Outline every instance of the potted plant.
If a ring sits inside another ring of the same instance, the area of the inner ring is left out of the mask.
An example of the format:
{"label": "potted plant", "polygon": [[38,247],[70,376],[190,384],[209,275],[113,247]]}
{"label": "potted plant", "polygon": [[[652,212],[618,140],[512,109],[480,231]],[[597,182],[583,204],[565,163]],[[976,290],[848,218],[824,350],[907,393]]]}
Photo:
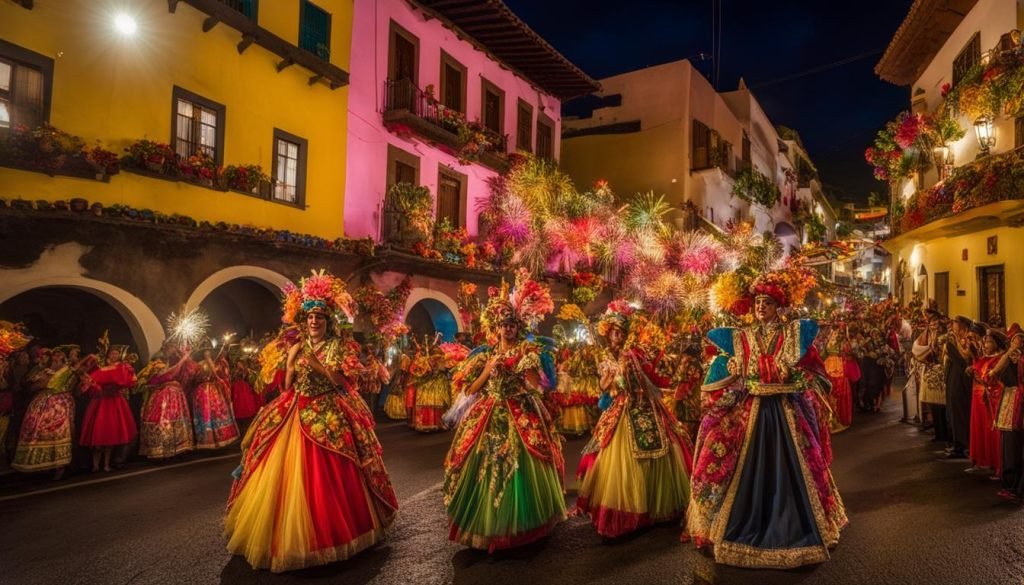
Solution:
{"label": "potted plant", "polygon": [[253,165],[229,165],[223,169],[222,177],[225,186],[230,189],[250,193],[256,193],[261,183],[270,181],[270,176],[265,173],[259,165]]}
{"label": "potted plant", "polygon": [[186,159],[179,159],[179,172],[185,178],[211,188],[223,170],[217,165],[214,159],[207,151],[201,149]]}
{"label": "potted plant", "polygon": [[82,139],[47,124],[31,129],[23,125],[16,125],[10,136],[6,154],[20,163],[31,168],[41,170],[51,175],[64,166],[68,158],[79,155],[83,147]]}
{"label": "potted plant", "polygon": [[142,139],[135,142],[125,149],[126,154],[122,159],[122,163],[137,169],[146,170],[164,175],[174,176],[177,172],[177,156],[174,150],[167,144],[154,142],[147,139]]}
{"label": "potted plant", "polygon": [[115,152],[105,149],[97,143],[90,147],[83,148],[82,153],[82,157],[92,168],[95,171],[97,180],[102,180],[107,177],[118,173],[120,169],[120,161],[118,156]]}

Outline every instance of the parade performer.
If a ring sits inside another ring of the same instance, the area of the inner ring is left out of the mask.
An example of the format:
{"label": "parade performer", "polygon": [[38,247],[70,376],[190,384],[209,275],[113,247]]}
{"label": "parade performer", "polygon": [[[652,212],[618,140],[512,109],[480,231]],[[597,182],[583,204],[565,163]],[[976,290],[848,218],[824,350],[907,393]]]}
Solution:
{"label": "parade performer", "polygon": [[[973,386],[970,435],[970,457],[974,466],[967,471],[992,471],[994,479],[1002,472],[1002,449],[1000,432],[995,425],[998,407],[1002,397],[1004,384],[1000,378],[1000,372],[997,367],[1007,348],[1006,336],[994,329],[985,329],[983,324],[976,323],[971,327],[981,338],[980,354],[973,362],[968,372],[973,376]],[[1009,372],[1011,368],[1004,368],[1002,373]]]}
{"label": "parade performer", "polygon": [[820,419],[822,410],[820,391],[829,387],[823,367],[812,345],[818,329],[814,320],[796,320],[783,324],[777,312],[789,304],[789,293],[773,280],[761,278],[753,286],[752,295],[731,307],[734,312],[747,313],[752,302],[756,322],[749,327],[712,329],[707,337],[720,351],[711,363],[702,389],[708,408],[697,439],[687,526],[698,547],[711,549],[718,563],[751,568],[789,568],[826,561],[848,519],[829,469],[828,431]]}
{"label": "parade performer", "polygon": [[596,405],[601,392],[597,370],[598,366],[593,347],[589,345],[582,345],[572,350],[569,356],[558,364],[559,371],[557,392],[550,394],[557,407],[557,427],[560,432],[566,435],[580,436],[589,432],[596,422]]}
{"label": "parade performer", "polygon": [[131,365],[123,361],[128,346],[112,344],[106,352],[106,364],[90,371],[87,394],[91,397],[85,413],[79,444],[83,446],[92,448],[92,472],[99,471],[102,456],[103,471],[109,472],[113,448],[133,441],[137,434],[137,427],[125,394],[127,390],[135,386],[136,382],[135,372]]}
{"label": "parade performer", "polygon": [[839,322],[829,336],[826,346],[826,357],[824,364],[831,386],[829,401],[834,414],[832,428],[832,432],[838,432],[846,429],[852,424],[854,399],[852,385],[860,379],[860,367],[850,356],[852,349],[846,334],[846,323]]}
{"label": "parade performer", "polygon": [[469,408],[456,429],[454,440],[445,460],[444,498],[450,526],[449,538],[461,544],[491,552],[523,545],[545,537],[566,515],[562,478],[564,469],[561,442],[542,400],[542,391],[554,387],[554,368],[549,350],[526,334],[554,309],[549,290],[521,272],[517,275],[514,293],[509,295],[507,285],[489,291],[490,298],[482,317],[483,326],[497,343],[478,351],[462,368],[456,378],[467,387],[456,389],[469,395],[482,394]]}
{"label": "parade performer", "polygon": [[139,454],[150,459],[165,459],[195,449],[191,414],[185,390],[199,367],[190,358],[188,351],[181,348],[175,348],[168,345],[164,350],[164,356],[170,363],[161,363],[159,368],[149,377],[147,383],[152,390],[145,400],[141,413],[142,425],[140,439]]}
{"label": "parade performer", "polygon": [[381,392],[382,386],[390,381],[391,376],[390,372],[384,363],[378,359],[378,351],[375,347],[366,352],[366,356],[363,372],[360,377],[359,384],[360,393],[364,400],[367,404],[371,412],[375,412]]}
{"label": "parade performer", "polygon": [[[284,322],[301,326],[299,336],[281,335],[277,353],[286,363],[286,383],[282,394],[258,413],[243,443],[243,464],[230,493],[225,529],[229,552],[245,556],[251,566],[279,572],[347,559],[382,540],[396,516],[398,503],[382,459],[382,449],[373,429],[374,421],[355,384],[361,371],[358,343],[342,341],[332,329],[332,321],[353,319],[354,303],[342,280],[321,270],[302,280],[299,287],[285,285]],[[261,360],[276,353],[272,350],[261,353]]]}
{"label": "parade performer", "polygon": [[452,394],[450,382],[444,362],[444,356],[436,344],[429,344],[419,348],[409,367],[410,379],[407,392],[406,404],[409,414],[409,426],[419,432],[435,432],[445,430],[442,417],[452,402]]}
{"label": "parade performer", "polygon": [[231,371],[231,403],[236,422],[247,421],[254,417],[263,404],[262,396],[255,391],[252,384],[253,373],[248,358],[243,355],[237,358]]}
{"label": "parade performer", "polygon": [[54,347],[51,354],[50,375],[45,387],[34,396],[28,407],[22,424],[18,443],[12,466],[16,471],[29,472],[55,470],[54,480],[61,479],[71,462],[73,434],[75,419],[75,402],[73,391],[80,387],[83,381],[82,369],[87,359],[79,359],[79,347],[75,345]]}
{"label": "parade performer", "polygon": [[211,348],[208,346],[202,349],[202,357],[194,374],[193,381],[195,385],[192,397],[192,415],[196,449],[201,450],[217,449],[230,445],[239,439],[240,434],[231,405],[228,401],[229,392],[228,373],[224,363],[220,360],[215,362]]}
{"label": "parade performer", "polygon": [[641,319],[623,299],[611,302],[598,324],[598,333],[609,342],[606,357],[600,366],[600,386],[603,392],[602,405],[607,405],[594,429],[593,436],[584,450],[577,472],[580,484],[576,508],[590,515],[598,534],[610,538],[618,537],[650,524],[681,519],[689,499],[689,476],[692,459],[692,445],[684,430],[662,401],[662,389],[670,386],[670,380],[656,373],[657,351],[644,347],[637,330],[645,325],[637,322]]}
{"label": "parade performer", "polygon": [[935,429],[935,442],[950,440],[950,436],[946,417],[946,405],[945,366],[942,360],[942,348],[946,342],[946,335],[941,320],[942,314],[934,309],[927,309],[925,313],[926,317],[926,327],[914,341],[911,353],[913,360],[912,370],[917,377],[918,394],[921,405],[920,410],[922,414],[922,430]]}
{"label": "parade performer", "polygon": [[407,388],[410,378],[410,374],[409,369],[412,361],[406,352],[402,352],[399,357],[395,372],[392,376],[389,385],[388,395],[385,400],[384,408],[385,416],[392,420],[406,420],[408,417],[408,411],[405,405]]}
{"label": "parade performer", "polygon": [[14,396],[20,381],[28,366],[28,354],[22,350],[30,340],[22,325],[0,320],[0,469],[6,467],[7,440],[14,404]]}

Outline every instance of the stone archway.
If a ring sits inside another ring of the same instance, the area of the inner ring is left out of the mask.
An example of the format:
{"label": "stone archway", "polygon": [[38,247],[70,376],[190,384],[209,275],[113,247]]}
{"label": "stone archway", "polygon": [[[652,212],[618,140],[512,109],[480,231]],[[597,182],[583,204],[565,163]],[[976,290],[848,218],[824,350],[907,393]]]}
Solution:
{"label": "stone archway", "polygon": [[[165,336],[161,322],[141,299],[122,289],[104,282],[79,276],[71,277],[48,277],[17,283],[13,286],[5,286],[0,293],[0,316],[17,320],[24,317],[5,314],[2,307],[6,304],[18,313],[27,314],[26,298],[30,306],[32,298],[37,302],[57,302],[56,308],[69,309],[79,305],[83,311],[103,309],[89,302],[88,298],[92,297],[108,306],[121,318],[142,361],[146,360],[160,348]],[[50,343],[76,342],[85,344],[91,341],[86,339],[55,339],[46,341]],[[60,313],[60,319],[72,319],[74,315]],[[80,331],[90,331],[96,327],[86,326]],[[127,339],[112,339],[111,342],[127,342]],[[66,330],[55,326],[54,331]],[[83,349],[87,349],[88,345],[83,345]],[[37,318],[45,319],[45,315]],[[102,314],[97,317],[103,319]]]}
{"label": "stone archway", "polygon": [[446,342],[454,339],[455,334],[464,330],[464,326],[456,302],[449,296],[434,290],[423,288],[413,288],[405,304],[406,323],[410,325],[413,334],[430,334],[434,332],[441,332]]}
{"label": "stone archway", "polygon": [[274,271],[259,266],[232,266],[214,273],[197,286],[186,303],[186,309],[202,307],[211,319],[210,336],[219,337],[228,332],[241,336],[252,335],[257,338],[276,329],[280,323],[281,311],[281,287],[290,280]]}

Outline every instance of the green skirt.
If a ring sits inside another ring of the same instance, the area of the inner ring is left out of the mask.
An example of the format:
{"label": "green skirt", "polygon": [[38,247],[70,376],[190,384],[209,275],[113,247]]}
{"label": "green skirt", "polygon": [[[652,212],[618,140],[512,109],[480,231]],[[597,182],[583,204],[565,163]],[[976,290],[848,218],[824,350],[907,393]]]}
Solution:
{"label": "green skirt", "polygon": [[517,435],[513,440],[518,442],[514,470],[506,479],[500,468],[510,468],[500,464],[488,451],[486,438],[489,433],[483,432],[464,463],[464,468],[452,494],[447,510],[449,518],[451,540],[473,548],[492,551],[520,546],[544,537],[567,515],[561,479],[553,465],[533,457]]}

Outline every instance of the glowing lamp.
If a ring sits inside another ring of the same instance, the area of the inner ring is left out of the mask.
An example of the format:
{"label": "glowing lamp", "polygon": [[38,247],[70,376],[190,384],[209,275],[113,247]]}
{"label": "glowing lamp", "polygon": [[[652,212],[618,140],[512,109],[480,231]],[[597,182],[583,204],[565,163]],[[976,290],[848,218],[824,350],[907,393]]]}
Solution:
{"label": "glowing lamp", "polygon": [[995,147],[996,141],[994,123],[992,119],[984,115],[974,123],[974,127],[980,150],[984,154],[988,154],[991,148]]}
{"label": "glowing lamp", "polygon": [[137,24],[134,18],[127,14],[124,13],[120,13],[115,16],[114,23],[115,30],[116,30],[121,34],[125,36],[133,36],[137,31]]}

